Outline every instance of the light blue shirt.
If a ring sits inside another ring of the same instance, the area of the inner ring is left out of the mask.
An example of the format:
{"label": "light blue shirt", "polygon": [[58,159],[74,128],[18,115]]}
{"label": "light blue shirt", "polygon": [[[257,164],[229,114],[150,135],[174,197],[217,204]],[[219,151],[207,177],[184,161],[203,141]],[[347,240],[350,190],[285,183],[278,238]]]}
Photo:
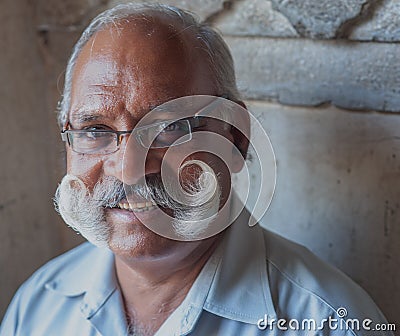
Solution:
{"label": "light blue shirt", "polygon": [[[207,336],[216,335],[228,336],[303,335],[340,335],[344,336],[357,335],[384,336],[393,334],[387,331],[382,332],[363,330],[362,324],[367,318],[366,327],[372,329],[378,324],[385,324],[386,320],[367,294],[340,271],[324,263],[305,248],[257,226],[251,228],[247,224],[247,212],[243,213],[227,231],[224,240],[207,262],[183,302],[164,323],[155,335],[160,336],[187,335]],[[123,336],[128,335],[122,300],[114,270],[114,255],[107,249],[101,249],[85,243],[46,264],[21,286],[9,307],[0,329],[0,336],[76,336]],[[349,319],[358,319],[361,330],[356,330],[358,325],[350,323],[347,329],[345,322]],[[332,327],[337,319],[336,329],[329,328],[328,321],[330,317]],[[297,330],[283,331],[285,327]]]}

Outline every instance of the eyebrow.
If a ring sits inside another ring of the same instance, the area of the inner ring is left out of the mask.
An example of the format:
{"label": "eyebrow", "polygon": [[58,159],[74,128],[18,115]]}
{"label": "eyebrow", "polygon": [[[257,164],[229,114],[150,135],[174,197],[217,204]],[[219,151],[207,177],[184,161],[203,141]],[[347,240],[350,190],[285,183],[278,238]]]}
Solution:
{"label": "eyebrow", "polygon": [[84,123],[87,122],[97,121],[103,118],[102,117],[102,116],[95,113],[98,111],[75,111],[72,116],[71,119],[72,122]]}

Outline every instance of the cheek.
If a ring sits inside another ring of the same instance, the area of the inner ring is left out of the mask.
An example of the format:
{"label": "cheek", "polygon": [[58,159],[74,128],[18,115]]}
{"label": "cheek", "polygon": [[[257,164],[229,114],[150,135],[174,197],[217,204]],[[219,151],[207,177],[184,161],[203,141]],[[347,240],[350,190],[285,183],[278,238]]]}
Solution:
{"label": "cheek", "polygon": [[[215,173],[218,177],[218,180],[222,183],[222,187],[225,188],[230,185],[230,171],[227,162],[226,162],[216,155],[204,152],[199,152],[188,157],[185,161],[190,160],[198,160],[202,161],[206,163],[213,169]],[[194,174],[188,174],[192,176]]]}
{"label": "cheek", "polygon": [[215,131],[211,132],[209,136],[205,135],[201,137],[201,141],[198,141],[198,148],[200,151],[204,151],[204,155],[200,154],[204,159],[205,163],[214,163],[218,165],[218,167],[223,167],[225,171],[227,170],[232,172],[235,170],[233,169],[234,159],[233,152],[234,146],[231,141],[234,139],[230,139],[225,135],[219,134]]}
{"label": "cheek", "polygon": [[200,152],[202,153],[197,153],[191,156],[190,159],[200,160],[208,164],[214,171],[217,176],[219,185],[221,189],[221,207],[225,204],[229,197],[231,193],[231,173],[227,163],[219,157],[209,153]]}
{"label": "cheek", "polygon": [[91,191],[94,186],[100,178],[102,174],[103,161],[99,158],[94,157],[75,153],[67,149],[67,173],[74,175],[80,178]]}
{"label": "cheek", "polygon": [[[202,161],[209,165],[214,171],[223,185],[223,187],[230,186],[230,177],[232,172],[234,172],[233,161],[232,145],[226,142],[218,143],[208,143],[206,140],[201,143],[193,141],[181,146],[172,147],[162,159],[165,171],[174,174],[175,177],[183,163],[192,160],[197,160]],[[198,169],[194,168],[190,170],[190,166],[188,166],[180,172],[180,177],[181,181],[190,181],[198,176]],[[206,151],[211,148],[213,152],[208,152]]]}

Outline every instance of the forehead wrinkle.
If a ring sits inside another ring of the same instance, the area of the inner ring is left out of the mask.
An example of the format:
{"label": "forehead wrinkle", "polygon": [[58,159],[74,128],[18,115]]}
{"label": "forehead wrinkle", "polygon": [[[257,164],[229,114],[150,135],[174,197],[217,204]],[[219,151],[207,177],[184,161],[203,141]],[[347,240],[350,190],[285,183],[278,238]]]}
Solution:
{"label": "forehead wrinkle", "polygon": [[[116,84],[90,84],[89,87],[100,88],[108,89],[110,88],[114,89],[118,87],[118,85]],[[108,93],[107,90],[106,93]]]}
{"label": "forehead wrinkle", "polygon": [[[83,122],[97,120],[106,118],[107,119],[115,119],[112,114],[117,114],[121,110],[125,108],[123,102],[120,102],[120,99],[115,92],[108,90],[101,90],[95,91],[91,90],[83,94],[79,101],[72,107],[70,115],[72,120],[81,121]],[[87,86],[96,89],[105,86],[102,84],[95,84]]]}
{"label": "forehead wrinkle", "polygon": [[114,115],[117,110],[118,112],[119,106],[117,105],[112,105],[100,104],[96,106],[98,104],[86,104],[88,105],[82,104],[84,105],[77,108],[72,109],[70,114],[71,116],[71,120],[80,121],[90,121],[104,119],[115,119]]}
{"label": "forehead wrinkle", "polygon": [[[99,101],[103,104],[107,105],[112,104],[115,100],[120,98],[118,92],[111,91],[110,89],[112,88],[113,90],[117,88],[115,85],[115,87],[106,87],[105,89],[109,88],[108,89],[110,90],[103,91],[102,90],[96,91],[89,91],[91,92],[85,94],[84,97],[88,97],[97,96],[101,98],[103,98]],[[93,87],[96,89],[100,88],[104,89],[104,85],[92,85],[89,87]],[[105,103],[109,103],[110,104],[105,104]]]}
{"label": "forehead wrinkle", "polygon": [[183,95],[177,94],[170,94],[165,97],[155,97],[144,99],[144,101],[139,105],[141,105],[138,111],[138,106],[135,110],[132,106],[137,106],[137,100],[136,93],[132,92],[129,96],[127,100],[127,108],[130,113],[135,112],[142,116],[146,115],[146,114],[170,101],[178,98],[182,96]]}

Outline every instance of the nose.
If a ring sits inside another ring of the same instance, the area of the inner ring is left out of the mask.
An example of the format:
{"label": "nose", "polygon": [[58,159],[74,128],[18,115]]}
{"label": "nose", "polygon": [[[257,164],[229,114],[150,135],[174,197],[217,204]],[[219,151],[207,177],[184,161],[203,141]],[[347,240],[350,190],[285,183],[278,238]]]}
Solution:
{"label": "nose", "polygon": [[131,136],[124,136],[121,140],[119,149],[115,152],[107,155],[104,161],[103,168],[105,175],[113,176],[117,178],[125,184],[132,185],[142,181],[146,174],[155,173],[159,173],[161,165],[161,159],[156,154],[154,150],[149,150],[145,148],[137,142],[134,136],[130,135]]}

